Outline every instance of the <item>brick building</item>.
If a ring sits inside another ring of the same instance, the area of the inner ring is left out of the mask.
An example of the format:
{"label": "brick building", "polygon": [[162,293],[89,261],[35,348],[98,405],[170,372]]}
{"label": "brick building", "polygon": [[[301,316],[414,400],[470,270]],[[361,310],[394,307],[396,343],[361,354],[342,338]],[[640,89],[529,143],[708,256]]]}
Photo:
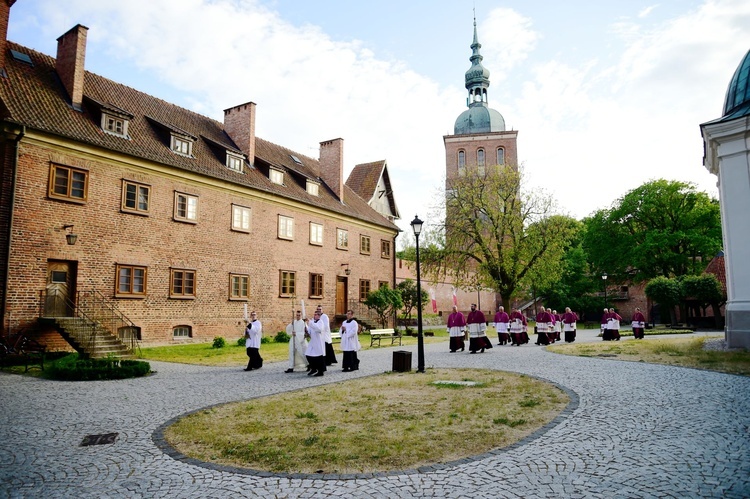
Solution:
{"label": "brick building", "polygon": [[344,178],[343,139],[321,141],[319,158],[311,158],[255,136],[255,103],[250,102],[225,109],[223,124],[84,70],[87,28],[79,24],[59,38],[56,58],[7,41],[7,25],[13,0],[0,0],[0,69],[0,116],[2,120],[0,214],[0,312],[4,335],[24,329],[49,343],[62,339],[54,322],[40,322],[40,317],[78,314],[83,296],[95,296],[127,318],[128,327],[148,343],[240,337],[246,308],[257,310],[267,335],[280,331],[302,299],[309,310],[320,303],[330,316],[340,315],[381,282],[395,283],[395,241],[399,228],[360,197]]}

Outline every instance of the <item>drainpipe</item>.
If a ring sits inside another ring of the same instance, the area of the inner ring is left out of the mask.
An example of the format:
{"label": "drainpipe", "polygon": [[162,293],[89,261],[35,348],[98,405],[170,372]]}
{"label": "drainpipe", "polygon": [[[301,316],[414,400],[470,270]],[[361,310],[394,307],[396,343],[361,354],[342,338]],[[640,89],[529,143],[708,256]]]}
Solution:
{"label": "drainpipe", "polygon": [[[26,127],[22,125],[20,133],[15,137],[13,171],[11,187],[10,212],[9,216],[7,240],[7,251],[5,265],[5,275],[4,290],[2,306],[2,310],[0,310],[0,317],[2,317],[2,325],[5,326],[8,296],[10,260],[10,255],[12,244],[12,234],[14,219],[15,197],[19,156],[20,142],[25,135]],[[8,324],[8,332],[10,332],[10,324]]]}

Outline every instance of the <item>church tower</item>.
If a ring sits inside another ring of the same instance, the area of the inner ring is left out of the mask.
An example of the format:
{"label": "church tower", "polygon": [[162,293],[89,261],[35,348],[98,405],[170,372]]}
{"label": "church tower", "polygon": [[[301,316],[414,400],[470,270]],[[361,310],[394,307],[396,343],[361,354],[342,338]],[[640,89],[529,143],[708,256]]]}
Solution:
{"label": "church tower", "polygon": [[476,174],[483,175],[486,168],[498,165],[507,165],[517,168],[517,130],[506,131],[505,120],[501,114],[488,106],[489,71],[481,64],[483,58],[480,53],[481,45],[478,40],[475,17],[474,22],[474,33],[472,46],[471,66],[465,74],[465,86],[468,91],[467,104],[468,109],[459,115],[454,125],[454,134],[444,136],[446,156],[446,182],[457,175]]}

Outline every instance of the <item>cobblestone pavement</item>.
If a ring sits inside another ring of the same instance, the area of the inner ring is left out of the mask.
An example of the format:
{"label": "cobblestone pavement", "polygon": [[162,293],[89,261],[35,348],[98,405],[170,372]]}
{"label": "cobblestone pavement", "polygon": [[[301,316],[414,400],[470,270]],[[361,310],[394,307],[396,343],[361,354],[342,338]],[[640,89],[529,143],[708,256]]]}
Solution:
{"label": "cobblestone pavement", "polygon": [[[152,362],[156,375],[139,379],[85,383],[49,381],[0,373],[0,497],[79,497],[148,497],[383,498],[460,497],[472,499],[514,497],[537,498],[750,497],[750,378],[697,370],[612,360],[555,355],[537,346],[496,347],[483,354],[449,353],[446,344],[429,344],[425,346],[427,367],[482,367],[524,373],[555,382],[574,395],[570,410],[540,432],[509,448],[435,467],[358,477],[336,476],[279,476],[268,473],[249,473],[177,459],[159,445],[159,429],[173,418],[209,405],[245,399],[378,373],[391,369],[392,347],[361,351],[362,369],[355,374],[334,370],[319,378],[284,373],[285,364],[267,364],[260,371],[242,372],[241,367],[219,368]],[[79,446],[85,435],[119,432],[114,444]]]}

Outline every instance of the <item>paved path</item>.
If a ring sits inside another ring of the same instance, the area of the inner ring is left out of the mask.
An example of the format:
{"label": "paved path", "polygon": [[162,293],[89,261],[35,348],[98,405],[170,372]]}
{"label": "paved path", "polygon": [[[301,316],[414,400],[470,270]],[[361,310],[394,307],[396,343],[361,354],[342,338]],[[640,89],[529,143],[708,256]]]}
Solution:
{"label": "paved path", "polygon": [[[268,364],[260,371],[248,373],[237,368],[216,368],[152,362],[157,374],[148,378],[102,382],[56,382],[0,373],[0,497],[66,498],[135,497],[397,498],[428,497],[498,498],[653,497],[688,498],[697,497],[750,498],[750,378],[703,371],[604,359],[561,356],[535,346],[497,347],[483,354],[448,353],[446,344],[428,344],[426,350],[427,367],[486,367],[524,373],[557,382],[575,395],[572,410],[538,435],[509,448],[445,466],[358,478],[333,477],[319,478],[248,474],[201,466],[171,457],[154,442],[160,426],[175,417],[209,405],[261,396],[390,370],[393,348],[382,348],[361,352],[362,368],[357,374],[331,371],[322,378],[283,373],[283,364]],[[79,446],[85,435],[119,432],[114,445]],[[579,340],[594,339],[584,332]]]}

